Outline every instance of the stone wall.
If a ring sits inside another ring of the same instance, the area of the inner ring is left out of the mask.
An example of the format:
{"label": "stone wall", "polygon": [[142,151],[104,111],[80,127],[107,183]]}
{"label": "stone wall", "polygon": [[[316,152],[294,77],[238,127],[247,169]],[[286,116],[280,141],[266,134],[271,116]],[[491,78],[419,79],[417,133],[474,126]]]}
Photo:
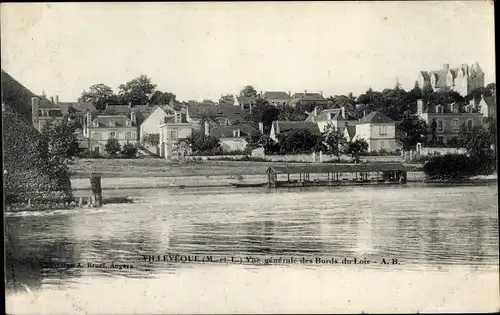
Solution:
{"label": "stone wall", "polygon": [[29,199],[32,205],[43,203],[61,203],[70,202],[72,198],[71,185],[68,173],[65,167],[54,163],[50,161],[46,153],[46,143],[37,130],[8,105],[2,105],[3,122],[4,170],[4,184],[5,202],[7,205],[15,203],[27,203]]}

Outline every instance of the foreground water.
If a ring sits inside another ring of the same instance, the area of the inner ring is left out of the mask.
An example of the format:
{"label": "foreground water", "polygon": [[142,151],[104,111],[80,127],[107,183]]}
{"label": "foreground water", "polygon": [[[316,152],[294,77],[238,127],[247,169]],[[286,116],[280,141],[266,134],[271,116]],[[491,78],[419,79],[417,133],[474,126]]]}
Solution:
{"label": "foreground water", "polygon": [[108,195],[125,195],[141,197],[139,203],[106,206],[101,209],[58,210],[46,212],[6,214],[7,281],[9,313],[26,312],[51,313],[278,312],[366,311],[487,310],[498,307],[498,218],[497,185],[457,186],[427,186],[422,184],[390,187],[347,187],[282,190],[217,188],[198,190],[147,189],[104,191]]}

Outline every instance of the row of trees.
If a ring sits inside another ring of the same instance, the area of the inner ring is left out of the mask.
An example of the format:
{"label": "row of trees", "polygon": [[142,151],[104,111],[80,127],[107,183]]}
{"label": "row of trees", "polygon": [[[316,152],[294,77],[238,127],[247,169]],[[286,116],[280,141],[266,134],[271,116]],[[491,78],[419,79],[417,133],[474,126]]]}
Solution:
{"label": "row of trees", "polygon": [[144,105],[148,104],[163,105],[168,104],[171,100],[176,98],[175,94],[168,92],[163,92],[157,89],[157,85],[152,83],[151,78],[143,74],[123,84],[119,85],[118,89],[118,93],[115,94],[112,88],[105,84],[95,84],[89,87],[88,91],[84,91],[78,101],[84,101],[93,103],[96,108],[100,111],[104,110],[107,104],[121,104]]}

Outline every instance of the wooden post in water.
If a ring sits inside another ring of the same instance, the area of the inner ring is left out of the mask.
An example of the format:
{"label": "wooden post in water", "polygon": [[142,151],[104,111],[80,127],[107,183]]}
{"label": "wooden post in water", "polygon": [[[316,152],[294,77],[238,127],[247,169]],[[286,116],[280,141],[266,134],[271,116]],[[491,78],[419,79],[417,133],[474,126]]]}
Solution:
{"label": "wooden post in water", "polygon": [[98,207],[102,206],[102,196],[101,179],[101,175],[96,174],[92,174],[90,177],[90,181],[92,192],[92,199],[93,205],[94,207]]}

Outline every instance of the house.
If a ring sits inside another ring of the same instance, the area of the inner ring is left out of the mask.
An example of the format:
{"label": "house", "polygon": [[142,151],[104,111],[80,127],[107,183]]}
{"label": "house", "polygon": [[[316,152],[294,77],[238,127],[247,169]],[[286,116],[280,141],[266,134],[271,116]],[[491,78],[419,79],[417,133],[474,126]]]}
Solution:
{"label": "house", "polygon": [[158,128],[159,132],[159,154],[160,156],[170,160],[175,160],[181,158],[190,153],[190,148],[178,140],[188,138],[192,133],[192,125],[183,119],[181,111],[175,111],[173,116],[171,115],[165,116]]}
{"label": "house", "polygon": [[207,119],[215,121],[217,125],[231,125],[236,124],[245,120],[244,115],[244,111],[240,107],[226,104],[214,105],[204,103],[194,104],[192,103],[187,106],[186,113],[186,118],[187,122],[192,123],[194,128],[200,127],[200,123],[203,119]]}
{"label": "house", "polygon": [[[139,129],[139,141],[143,147],[153,153],[158,154],[158,146],[144,143],[144,139],[146,135],[151,134],[159,134],[158,127],[162,124],[164,124],[164,117],[172,117],[175,115],[176,111],[172,109],[169,105],[157,105],[152,107],[149,111],[141,113],[143,115],[141,120],[138,119]],[[136,114],[138,118],[140,114]]]}
{"label": "house", "polygon": [[39,131],[41,131],[44,125],[45,125],[52,121],[63,120],[63,115],[59,107],[52,101],[44,97],[35,97],[37,96],[31,98],[32,106],[32,122],[34,127]]}
{"label": "house", "polygon": [[489,118],[496,118],[496,97],[494,96],[485,96],[483,95],[480,100],[478,106],[479,104],[479,112],[482,114],[484,119]]}
{"label": "house", "polygon": [[374,111],[355,122],[349,122],[345,128],[344,134],[348,140],[363,139],[367,141],[369,151],[378,151],[383,150],[390,151],[394,151],[400,147],[400,146],[396,140],[396,123],[390,118],[378,111]]}
{"label": "house", "polygon": [[429,128],[428,139],[432,140],[432,127],[434,120],[436,124],[436,133],[437,141],[441,143],[446,143],[454,138],[458,138],[459,129],[462,124],[466,124],[471,127],[482,123],[483,114],[479,112],[474,100],[471,100],[469,104],[464,106],[456,103],[454,103],[443,105],[424,104],[422,100],[417,100],[417,113],[418,117],[426,122]]}
{"label": "house", "polygon": [[222,148],[224,152],[229,152],[239,150],[245,150],[247,145],[246,136],[256,130],[255,128],[248,124],[231,125],[221,126],[217,126],[213,128],[210,128],[209,124],[205,122],[205,135],[210,135],[215,137],[219,139]]}
{"label": "house", "polygon": [[295,106],[300,103],[300,104],[305,105],[310,105],[325,106],[328,104],[328,100],[323,97],[323,92],[317,93],[308,93],[306,89],[303,93],[294,93],[290,101],[290,105]]}
{"label": "house", "polygon": [[270,105],[278,106],[279,105],[288,105],[290,104],[291,96],[291,92],[277,91],[267,91],[262,94],[262,98],[266,100]]}
{"label": "house", "polygon": [[278,134],[285,134],[295,129],[305,129],[309,130],[312,134],[317,135],[321,135],[321,132],[317,124],[312,122],[290,121],[274,121],[272,124],[270,134],[270,138],[274,140],[274,141],[278,141]]}
{"label": "house", "polygon": [[474,89],[485,86],[485,74],[477,62],[469,66],[468,64],[463,64],[456,68],[450,68],[448,64],[444,64],[442,69],[429,71],[420,71],[418,79],[420,87],[424,87],[426,85],[430,85],[435,92],[442,89],[449,89],[458,92],[460,95],[465,96],[469,94]]}
{"label": "house", "polygon": [[60,102],[59,100],[59,96],[57,95],[53,97],[54,101],[54,102],[60,109],[64,117],[70,113],[70,110],[74,110],[74,111],[83,113],[87,112],[96,113],[97,111],[96,107],[90,102],[76,101],[78,102]]}
{"label": "house", "polygon": [[232,105],[239,107],[243,110],[252,110],[250,109],[257,105],[257,97],[237,96],[235,99],[235,103]]}
{"label": "house", "polygon": [[309,114],[305,121],[308,122],[313,122],[317,124],[321,132],[325,132],[328,125],[331,125],[338,129],[343,130],[345,126],[347,121],[354,121],[357,119],[344,107],[332,109],[326,109],[322,110],[318,113],[317,107],[315,107],[313,112]]}
{"label": "house", "polygon": [[127,143],[138,144],[137,121],[135,111],[128,114],[108,115],[110,114],[99,114],[87,112],[85,116],[83,127],[83,136],[87,139],[89,148],[103,154],[105,151],[105,146],[108,140],[112,138],[117,139],[121,146]]}

